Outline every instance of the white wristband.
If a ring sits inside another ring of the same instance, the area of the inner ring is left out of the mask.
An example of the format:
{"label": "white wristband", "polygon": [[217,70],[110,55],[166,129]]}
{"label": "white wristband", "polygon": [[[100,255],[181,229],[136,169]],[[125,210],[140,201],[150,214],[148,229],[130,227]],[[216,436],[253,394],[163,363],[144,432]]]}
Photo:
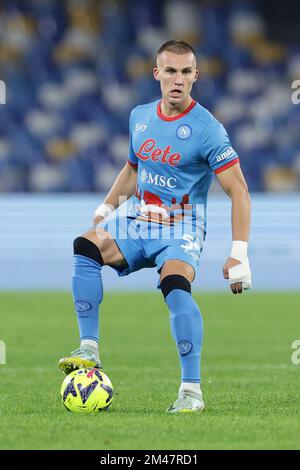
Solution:
{"label": "white wristband", "polygon": [[247,251],[248,246],[248,242],[244,241],[234,240],[232,243],[232,247],[230,255],[230,257],[242,262],[243,261],[248,258]]}
{"label": "white wristband", "polygon": [[105,218],[114,211],[114,208],[111,206],[107,204],[101,204],[95,211],[94,216],[96,217],[100,216],[104,218]]}

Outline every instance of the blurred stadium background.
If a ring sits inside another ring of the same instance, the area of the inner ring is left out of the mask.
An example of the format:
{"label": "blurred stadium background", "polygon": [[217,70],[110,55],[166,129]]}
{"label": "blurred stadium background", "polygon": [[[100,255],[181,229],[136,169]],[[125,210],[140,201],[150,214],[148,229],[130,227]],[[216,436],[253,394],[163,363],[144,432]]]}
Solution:
{"label": "blurred stadium background", "polygon": [[[179,38],[191,43],[197,54],[200,77],[193,90],[193,97],[206,107],[224,124],[239,155],[253,199],[253,215],[250,251],[254,277],[254,287],[263,289],[300,288],[300,105],[292,102],[292,83],[300,77],[300,36],[297,20],[300,14],[300,5],[287,0],[283,12],[281,3],[265,1],[119,0],[4,0],[0,6],[0,77],[6,89],[0,107],[0,256],[1,263],[0,289],[69,289],[72,269],[72,240],[91,225],[92,215],[126,160],[128,148],[128,119],[131,107],[160,97],[159,85],[152,77],[155,50],[169,38]],[[208,219],[208,237],[196,286],[202,289],[227,289],[220,271],[230,248],[230,203],[215,181],[210,192]],[[104,274],[107,289],[154,288],[156,275],[154,270],[145,270],[120,281],[111,269]]]}

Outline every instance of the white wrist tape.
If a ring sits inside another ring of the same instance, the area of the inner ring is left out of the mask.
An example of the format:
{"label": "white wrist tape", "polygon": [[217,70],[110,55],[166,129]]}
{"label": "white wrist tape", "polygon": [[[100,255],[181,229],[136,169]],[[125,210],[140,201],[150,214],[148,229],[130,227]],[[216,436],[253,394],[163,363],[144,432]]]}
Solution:
{"label": "white wrist tape", "polygon": [[232,242],[232,247],[230,257],[242,262],[244,260],[248,258],[247,251],[248,246],[248,242],[235,240],[235,241]]}
{"label": "white wrist tape", "polygon": [[113,207],[106,204],[101,204],[95,211],[94,216],[96,217],[100,216],[104,218],[105,218],[114,211],[114,208],[111,208]]}
{"label": "white wrist tape", "polygon": [[251,289],[252,285],[251,274],[247,253],[248,243],[244,241],[233,241],[232,246],[230,257],[240,261],[240,264],[233,267],[228,270],[230,284],[241,282],[243,290]]}

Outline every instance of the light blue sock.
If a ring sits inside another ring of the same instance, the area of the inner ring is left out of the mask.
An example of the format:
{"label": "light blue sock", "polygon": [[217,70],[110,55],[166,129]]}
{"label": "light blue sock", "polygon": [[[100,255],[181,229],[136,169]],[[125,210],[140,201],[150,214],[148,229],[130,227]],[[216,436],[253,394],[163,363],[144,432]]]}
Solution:
{"label": "light blue sock", "polygon": [[73,298],[77,315],[80,335],[80,340],[87,339],[91,339],[98,342],[99,340],[99,306],[103,298],[103,289],[101,273],[102,266],[92,259],[81,255],[74,255],[74,269],[72,281]]}
{"label": "light blue sock", "polygon": [[200,383],[200,360],[203,332],[203,323],[201,313],[198,306],[190,293],[180,289],[173,289],[167,296],[165,300],[169,308],[170,314],[171,329],[173,337],[176,343],[181,365],[182,378],[182,382],[196,383]]}

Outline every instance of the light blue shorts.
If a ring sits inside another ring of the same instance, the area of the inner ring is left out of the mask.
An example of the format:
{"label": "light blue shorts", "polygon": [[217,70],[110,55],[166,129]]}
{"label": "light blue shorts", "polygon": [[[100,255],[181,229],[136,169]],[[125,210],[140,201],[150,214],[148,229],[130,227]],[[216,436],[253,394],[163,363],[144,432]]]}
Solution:
{"label": "light blue shorts", "polygon": [[116,270],[119,276],[125,276],[143,268],[156,267],[159,273],[165,262],[169,260],[180,260],[191,265],[196,273],[196,268],[199,266],[200,256],[203,246],[205,235],[195,229],[194,225],[188,224],[175,224],[172,227],[153,222],[139,220],[133,217],[121,216],[117,215],[113,220],[103,224],[102,228],[111,234],[124,257],[127,262],[128,266],[124,268],[115,266],[110,266]]}

